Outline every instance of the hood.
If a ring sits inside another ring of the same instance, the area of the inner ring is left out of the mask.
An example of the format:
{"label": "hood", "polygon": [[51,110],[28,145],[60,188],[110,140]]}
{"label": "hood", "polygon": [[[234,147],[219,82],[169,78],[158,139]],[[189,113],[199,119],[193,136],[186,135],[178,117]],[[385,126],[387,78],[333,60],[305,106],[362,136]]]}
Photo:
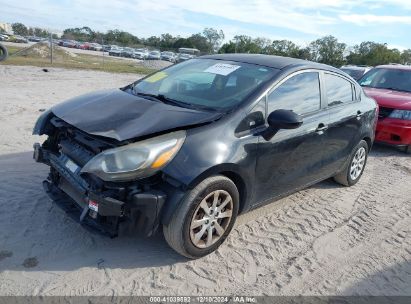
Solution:
{"label": "hood", "polygon": [[379,106],[397,109],[411,110],[411,93],[391,90],[366,87],[363,88],[366,94],[376,100]]}
{"label": "hood", "polygon": [[87,133],[111,138],[121,141],[169,130],[213,121],[221,117],[221,113],[202,111],[179,107],[162,103],[158,101],[154,101],[130,94],[119,89],[112,90],[100,91],[73,98],[55,106],[51,110],[55,115],[71,125]]}

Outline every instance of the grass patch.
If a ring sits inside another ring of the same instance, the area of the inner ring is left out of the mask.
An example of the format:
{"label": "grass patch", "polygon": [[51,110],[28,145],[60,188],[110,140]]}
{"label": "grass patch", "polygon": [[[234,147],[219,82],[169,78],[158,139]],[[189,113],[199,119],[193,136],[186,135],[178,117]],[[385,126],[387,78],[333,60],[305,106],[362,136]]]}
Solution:
{"label": "grass patch", "polygon": [[50,61],[50,52],[49,48],[46,44],[40,45],[34,47],[25,49],[13,46],[7,48],[10,56],[4,61],[0,63],[0,65],[39,66],[37,67],[55,67],[73,69],[78,69],[93,70],[109,72],[124,73],[149,74],[156,70],[138,64],[137,62],[130,60],[117,59],[109,56],[99,56],[84,54],[73,53],[57,46],[53,47],[53,65]]}

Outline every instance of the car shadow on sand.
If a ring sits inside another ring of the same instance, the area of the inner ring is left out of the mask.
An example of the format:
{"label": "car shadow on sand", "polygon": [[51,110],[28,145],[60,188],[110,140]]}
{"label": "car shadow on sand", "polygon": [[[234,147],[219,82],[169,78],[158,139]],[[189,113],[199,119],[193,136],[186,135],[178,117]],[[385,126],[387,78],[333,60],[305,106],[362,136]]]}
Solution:
{"label": "car shadow on sand", "polygon": [[[43,189],[42,184],[48,173],[48,166],[36,163],[32,158],[32,152],[0,155],[0,270],[72,270],[84,267],[105,268],[122,268],[126,269],[167,266],[189,261],[175,252],[166,243],[160,230],[151,238],[138,237],[123,237],[111,239],[102,235],[93,233],[83,227],[69,217],[48,198]],[[375,146],[370,156],[379,157],[390,156],[401,157],[410,156],[394,149],[381,146]],[[240,223],[258,217],[267,208],[272,210],[273,206],[260,208],[239,219]],[[329,189],[341,186],[329,179],[313,186],[320,189]]]}
{"label": "car shadow on sand", "polygon": [[5,270],[72,270],[84,267],[107,268],[133,268],[158,267],[188,261],[176,253],[168,246],[160,232],[150,238],[138,236],[132,237],[110,238],[87,230],[68,216],[48,198],[43,189],[42,182],[47,176],[49,167],[34,162],[31,152],[0,155],[0,271]]}
{"label": "car shadow on sand", "polygon": [[[384,302],[380,302],[376,300],[384,300],[384,298],[380,299],[377,298],[365,303],[410,303],[411,295],[411,261],[403,260],[405,261],[384,268],[370,275],[364,276],[361,281],[356,280],[354,284],[341,291],[341,295],[360,296],[383,296],[394,297],[392,302],[388,301]],[[408,298],[399,299],[401,298],[394,298],[400,296]],[[403,302],[399,301],[403,299]]]}

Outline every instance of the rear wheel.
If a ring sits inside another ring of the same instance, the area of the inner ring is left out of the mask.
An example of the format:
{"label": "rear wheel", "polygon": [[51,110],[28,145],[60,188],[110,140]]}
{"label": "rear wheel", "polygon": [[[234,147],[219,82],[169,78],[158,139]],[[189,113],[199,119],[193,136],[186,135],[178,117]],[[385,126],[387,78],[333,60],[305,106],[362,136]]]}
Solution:
{"label": "rear wheel", "polygon": [[334,175],[334,180],[339,183],[345,186],[351,186],[357,183],[362,175],[366,164],[368,153],[368,144],[362,139],[353,151],[350,157],[350,161],[344,170],[335,176]]}
{"label": "rear wheel", "polygon": [[405,152],[408,154],[411,154],[411,145],[410,145],[405,148]]}
{"label": "rear wheel", "polygon": [[175,211],[169,224],[163,227],[165,238],[169,245],[179,253],[189,258],[198,258],[206,255],[216,250],[224,241],[230,232],[235,222],[239,206],[239,195],[238,190],[233,182],[228,178],[224,176],[214,176],[206,179],[193,189],[187,193],[180,205]]}

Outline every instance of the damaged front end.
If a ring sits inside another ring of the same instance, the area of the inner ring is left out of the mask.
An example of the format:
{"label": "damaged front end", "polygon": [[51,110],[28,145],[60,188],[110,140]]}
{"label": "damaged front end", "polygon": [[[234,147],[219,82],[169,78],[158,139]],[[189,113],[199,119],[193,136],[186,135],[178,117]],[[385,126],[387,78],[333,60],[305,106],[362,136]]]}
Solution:
{"label": "damaged front end", "polygon": [[[178,151],[182,143],[166,149],[160,143],[159,137],[135,143],[129,142],[119,142],[114,139],[101,137],[88,134],[76,128],[54,115],[51,111],[46,111],[38,120],[33,131],[36,135],[49,135],[43,144],[35,143],[34,148],[34,159],[38,162],[50,165],[50,172],[48,177],[43,183],[44,189],[54,202],[76,220],[90,228],[114,237],[120,234],[132,235],[138,232],[148,236],[152,235],[159,227],[161,213],[169,193],[174,191],[176,185],[172,186],[167,182],[160,170]],[[136,168],[129,169],[134,163]]]}

